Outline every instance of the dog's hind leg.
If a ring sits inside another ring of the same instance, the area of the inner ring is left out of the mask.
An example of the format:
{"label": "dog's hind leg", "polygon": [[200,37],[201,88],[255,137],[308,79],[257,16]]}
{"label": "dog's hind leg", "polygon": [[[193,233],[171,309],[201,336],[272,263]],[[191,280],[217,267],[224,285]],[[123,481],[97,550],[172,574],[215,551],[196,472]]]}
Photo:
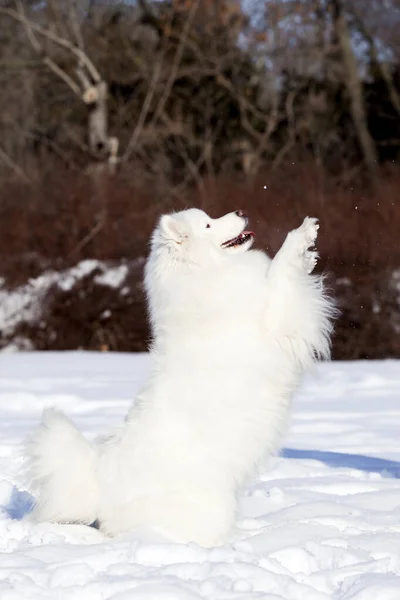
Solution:
{"label": "dog's hind leg", "polygon": [[316,264],[318,253],[311,249],[316,240],[319,226],[317,220],[307,217],[299,228],[290,232],[281,248],[271,262],[267,277],[268,290],[265,317],[265,326],[278,342],[292,352],[296,360],[304,367],[311,363],[316,358],[328,358],[330,354],[330,337],[332,330],[332,320],[336,313],[334,302],[327,294],[324,283],[324,277],[311,274]]}
{"label": "dog's hind leg", "polygon": [[51,409],[44,412],[41,424],[26,446],[27,474],[32,485],[33,491],[37,493],[37,501],[30,518],[39,521],[46,521],[91,524],[96,520],[99,494],[96,473],[97,449],[85,439],[70,420],[61,412]]}

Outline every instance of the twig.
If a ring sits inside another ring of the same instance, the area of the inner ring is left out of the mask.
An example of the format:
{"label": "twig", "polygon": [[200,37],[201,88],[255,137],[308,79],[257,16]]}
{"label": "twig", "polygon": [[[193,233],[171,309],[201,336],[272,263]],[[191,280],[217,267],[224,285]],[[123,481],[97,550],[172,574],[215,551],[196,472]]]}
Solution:
{"label": "twig", "polygon": [[12,160],[4,150],[0,147],[0,159],[9,167],[20,177],[27,182],[31,182],[31,180],[17,164]]}
{"label": "twig", "polygon": [[105,224],[105,215],[103,210],[98,221],[87,235],[71,250],[67,257],[67,259],[71,258],[74,254],[78,254],[101,230]]}
{"label": "twig", "polygon": [[77,14],[77,4],[76,0],[70,0],[70,11],[68,12],[69,20],[71,24],[71,27],[76,39],[77,45],[83,53],[84,49],[84,42],[81,31],[79,26]]}
{"label": "twig", "polygon": [[161,71],[163,59],[163,52],[156,65],[140,114],[136,126],[128,143],[121,161],[125,162],[130,156],[137,143],[137,141],[142,131],[146,119],[155,93],[156,87]]}

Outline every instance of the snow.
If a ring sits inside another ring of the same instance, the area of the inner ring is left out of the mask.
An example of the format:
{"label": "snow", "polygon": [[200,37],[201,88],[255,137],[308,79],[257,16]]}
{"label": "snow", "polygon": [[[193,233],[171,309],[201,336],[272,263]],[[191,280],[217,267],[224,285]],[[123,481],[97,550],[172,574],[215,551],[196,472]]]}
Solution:
{"label": "snow", "polygon": [[122,419],[149,368],[148,355],[73,353],[31,353],[1,354],[0,366],[0,600],[200,600],[326,600],[399,600],[400,593],[400,361],[378,361],[323,364],[308,378],[295,398],[291,425],[281,454],[262,467],[259,475],[241,495],[237,532],[233,541],[220,548],[206,550],[193,545],[177,545],[155,539],[151,542],[133,534],[114,539],[105,538],[98,530],[78,525],[32,524],[23,519],[33,501],[22,485],[20,453],[23,441],[36,425],[43,407],[55,405],[67,412],[91,440]]}
{"label": "snow", "polygon": [[100,262],[94,259],[88,259],[83,261],[82,261],[75,266],[63,272],[53,272],[51,273],[54,279],[54,281],[62,290],[67,291],[71,290],[76,283],[76,282],[85,277],[101,266]]}
{"label": "snow", "polygon": [[[0,329],[4,335],[10,336],[22,322],[30,323],[40,321],[45,304],[44,300],[51,287],[55,286],[64,291],[69,291],[82,279],[95,273],[94,279],[95,283],[113,288],[118,288],[124,283],[129,271],[128,265],[122,264],[115,266],[110,266],[104,262],[92,259],[88,259],[79,262],[75,266],[61,271],[51,270],[46,271],[36,277],[32,278],[26,283],[13,289],[7,289],[5,279],[0,277]],[[5,349],[7,351],[32,349],[29,341],[22,338],[16,337]]]}
{"label": "snow", "polygon": [[115,288],[119,288],[125,280],[127,276],[128,272],[128,265],[121,265],[116,267],[108,269],[100,275],[96,276],[95,281],[100,284]]}

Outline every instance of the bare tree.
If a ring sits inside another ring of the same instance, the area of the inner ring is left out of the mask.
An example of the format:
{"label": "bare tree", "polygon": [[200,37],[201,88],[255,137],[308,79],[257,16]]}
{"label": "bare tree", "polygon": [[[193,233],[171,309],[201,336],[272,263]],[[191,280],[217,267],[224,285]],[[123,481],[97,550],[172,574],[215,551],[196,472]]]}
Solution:
{"label": "bare tree", "polygon": [[[240,0],[136,0],[43,0],[0,0],[3,24],[7,17],[18,34],[18,43],[33,68],[26,68],[20,78],[32,81],[30,102],[34,105],[24,127],[37,142],[26,151],[38,157],[44,144],[80,168],[83,155],[92,159],[88,170],[95,173],[112,171],[118,161],[121,172],[131,170],[168,188],[172,180],[179,192],[188,184],[200,185],[205,175],[236,169],[251,177],[267,164],[276,166],[299,155],[312,157],[319,169],[338,172],[349,167],[367,168],[373,179],[377,170],[377,152],[367,120],[375,115],[369,99],[377,94],[371,87],[371,77],[386,83],[391,106],[386,102],[379,115],[399,113],[399,91],[394,67],[384,59],[381,42],[390,15],[379,11],[379,0],[371,0],[375,16],[372,21],[363,0],[252,0],[250,20]],[[16,174],[20,163],[14,147],[0,141],[0,147],[5,153],[3,159]],[[12,103],[14,81],[8,68],[4,76],[8,82],[2,96]],[[370,55],[361,57],[353,47],[360,37],[370,45]],[[9,120],[8,131],[17,125],[23,121],[18,117]],[[390,50],[395,43],[393,31],[389,26]],[[20,135],[21,148],[28,137]],[[70,102],[73,93],[79,102]],[[392,5],[399,0],[387,0]]]}
{"label": "bare tree", "polygon": [[346,88],[350,99],[351,112],[355,128],[364,159],[365,163],[372,178],[375,179],[377,173],[378,163],[378,159],[374,142],[368,128],[366,112],[363,91],[363,85],[359,73],[357,62],[352,45],[351,33],[342,4],[342,0],[330,0],[330,7],[332,11],[334,29],[340,49],[343,63]]}
{"label": "bare tree", "polygon": [[[14,8],[8,8],[0,7],[0,12],[21,24],[24,29],[26,37],[36,54],[53,73],[68,86],[71,91],[82,101],[87,108],[88,113],[87,124],[87,133],[88,145],[92,159],[98,160],[99,165],[107,166],[110,171],[114,172],[118,158],[118,151],[119,143],[117,138],[109,136],[108,129],[108,110],[107,101],[108,89],[107,82],[103,79],[98,70],[84,49],[77,16],[73,2],[68,5],[69,16],[77,41],[73,42],[60,34],[57,28],[57,23],[53,22],[51,27],[43,27],[28,16],[20,0],[16,0]],[[64,50],[73,61],[74,67],[72,73],[68,72],[51,56],[51,47],[57,47]],[[50,7],[54,10],[54,5],[50,3]]]}

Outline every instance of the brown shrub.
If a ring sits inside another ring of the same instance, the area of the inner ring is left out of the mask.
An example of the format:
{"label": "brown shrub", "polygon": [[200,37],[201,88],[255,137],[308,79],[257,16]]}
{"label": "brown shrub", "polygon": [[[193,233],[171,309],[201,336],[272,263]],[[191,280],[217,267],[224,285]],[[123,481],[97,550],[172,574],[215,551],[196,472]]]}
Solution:
{"label": "brown shrub", "polygon": [[96,281],[97,269],[80,279],[69,289],[65,290],[56,285],[52,286],[46,295],[40,318],[31,323],[22,322],[14,334],[23,339],[33,340],[35,348],[39,350],[65,350],[82,349],[108,351],[145,351],[149,340],[149,332],[142,285],[143,261],[132,261],[127,264],[129,271],[122,288],[103,285]]}
{"label": "brown shrub", "polygon": [[341,311],[341,315],[336,324],[333,342],[333,359],[380,359],[400,356],[400,339],[396,325],[399,317],[399,294],[393,285],[392,276],[393,270],[383,268],[375,273],[361,268],[349,270],[350,277],[338,278],[336,282],[336,293]]}

